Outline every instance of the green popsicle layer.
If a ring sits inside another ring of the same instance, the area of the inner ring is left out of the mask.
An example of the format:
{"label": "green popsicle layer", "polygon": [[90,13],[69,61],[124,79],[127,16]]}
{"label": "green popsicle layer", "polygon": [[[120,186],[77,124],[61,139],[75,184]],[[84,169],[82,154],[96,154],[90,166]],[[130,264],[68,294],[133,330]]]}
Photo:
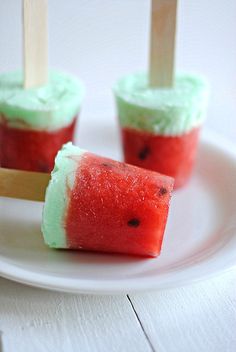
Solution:
{"label": "green popsicle layer", "polygon": [[45,242],[49,247],[58,248],[65,248],[67,247],[66,243],[65,220],[66,211],[69,199],[69,193],[73,188],[76,171],[79,166],[79,160],[85,151],[73,145],[69,142],[63,146],[56,156],[54,169],[51,174],[51,179],[46,191],[45,203],[43,211],[42,230]]}
{"label": "green popsicle layer", "polygon": [[19,72],[0,73],[0,113],[10,126],[20,128],[42,130],[54,130],[69,125],[78,113],[81,105],[84,94],[84,88],[81,82],[77,79],[67,74],[59,72],[50,72],[49,76],[49,80],[47,84],[41,87],[26,89],[23,88],[23,74]]}
{"label": "green popsicle layer", "polygon": [[119,80],[114,87],[114,92],[116,99],[118,114],[121,126],[140,130],[162,135],[180,135],[189,131],[193,128],[201,125],[205,119],[209,92],[209,87],[207,81],[201,76],[194,74],[179,74],[176,76],[173,88],[150,88],[148,84],[148,75],[144,73],[136,73],[124,77]]}

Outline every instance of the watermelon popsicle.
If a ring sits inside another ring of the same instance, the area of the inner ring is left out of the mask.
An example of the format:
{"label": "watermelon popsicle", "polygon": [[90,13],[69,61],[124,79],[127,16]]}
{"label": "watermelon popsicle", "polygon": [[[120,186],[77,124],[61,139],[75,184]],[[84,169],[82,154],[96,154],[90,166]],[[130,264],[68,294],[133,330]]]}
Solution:
{"label": "watermelon popsicle", "polygon": [[156,257],[160,251],[167,219],[173,183],[172,178],[150,171],[94,155],[67,143],[58,154],[55,161],[55,166],[46,193],[42,225],[42,230],[46,244],[53,248],[65,248],[104,252],[119,253]]}
{"label": "watermelon popsicle", "polygon": [[28,89],[23,89],[23,75],[19,72],[1,73],[0,78],[0,164],[1,167],[43,172],[50,172],[53,167],[56,154],[63,144],[73,139],[76,121],[81,105],[84,93],[84,89],[82,83],[75,78],[65,73],[55,72],[50,72],[48,83],[42,86]]}
{"label": "watermelon popsicle", "polygon": [[121,129],[125,162],[162,173],[171,176],[175,179],[175,188],[185,185],[191,175],[195,159],[200,129],[205,119],[209,92],[208,84],[204,78],[195,74],[180,74],[176,76],[173,87],[163,88],[154,88],[149,86],[148,77],[145,73],[139,73],[126,76],[118,81],[114,88],[118,113]]}

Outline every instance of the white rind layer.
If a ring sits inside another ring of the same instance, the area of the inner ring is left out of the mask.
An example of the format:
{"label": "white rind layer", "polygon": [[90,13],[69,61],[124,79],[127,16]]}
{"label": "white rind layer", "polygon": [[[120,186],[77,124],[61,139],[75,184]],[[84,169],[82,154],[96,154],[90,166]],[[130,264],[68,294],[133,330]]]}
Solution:
{"label": "white rind layer", "polygon": [[45,203],[43,211],[42,230],[45,242],[49,247],[56,248],[67,248],[65,225],[65,217],[69,200],[68,197],[68,190],[72,190],[74,184],[76,172],[81,157],[85,151],[73,145],[69,142],[63,146],[56,156],[54,169],[51,174],[51,179],[46,191]]}
{"label": "white rind layer", "polygon": [[10,72],[0,74],[0,121],[2,117],[9,126],[16,128],[53,131],[63,127],[68,126],[79,113],[84,95],[84,86],[78,79],[65,73],[52,71],[49,75],[49,79],[47,84],[43,86],[29,89],[23,89],[23,76],[22,72]]}
{"label": "white rind layer", "polygon": [[148,82],[148,75],[144,73],[136,73],[121,78],[115,85],[114,90],[120,123],[123,128],[129,128],[147,132],[159,135],[170,136],[181,135],[188,132],[194,128],[201,126],[205,119],[206,115],[209,92],[209,87],[205,78],[195,74],[176,74],[174,85],[172,88],[150,88]]}

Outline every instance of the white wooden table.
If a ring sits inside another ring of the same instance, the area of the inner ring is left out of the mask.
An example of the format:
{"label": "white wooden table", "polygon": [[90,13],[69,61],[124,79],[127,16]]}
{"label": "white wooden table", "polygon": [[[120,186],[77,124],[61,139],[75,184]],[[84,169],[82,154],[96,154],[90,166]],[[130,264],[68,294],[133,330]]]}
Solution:
{"label": "white wooden table", "polygon": [[139,351],[178,352],[236,352],[236,269],[222,275],[203,282],[186,287],[165,291],[125,296],[91,296],[57,293],[29,287],[0,278],[0,308],[1,352],[26,352],[63,351],[70,352],[74,351],[87,352]]}

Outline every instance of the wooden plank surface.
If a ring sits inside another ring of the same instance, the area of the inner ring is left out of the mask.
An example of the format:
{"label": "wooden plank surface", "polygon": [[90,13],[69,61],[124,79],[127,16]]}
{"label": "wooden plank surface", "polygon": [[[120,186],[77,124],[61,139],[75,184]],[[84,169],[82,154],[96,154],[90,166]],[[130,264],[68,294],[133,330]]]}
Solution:
{"label": "wooden plank surface", "polygon": [[123,351],[136,352],[148,352],[152,351],[129,302],[126,296],[94,296],[76,295],[52,292],[29,287],[5,280],[0,278],[0,329],[2,333],[2,351],[7,352],[34,352],[57,351],[70,352],[74,351],[85,352],[117,352]]}
{"label": "wooden plank surface", "polygon": [[236,269],[226,274],[191,286],[155,293],[151,293],[135,295],[131,295],[131,300],[145,331],[153,346],[155,351],[162,352],[236,352]]}
{"label": "wooden plank surface", "polygon": [[178,352],[236,352],[236,297],[235,293],[236,269],[219,277],[187,287],[164,291],[149,293],[126,296],[90,296],[59,293],[27,287],[4,279],[0,279],[0,328],[2,340],[2,352],[14,352],[17,345],[17,352],[44,351],[60,351],[101,352],[125,351]]}

